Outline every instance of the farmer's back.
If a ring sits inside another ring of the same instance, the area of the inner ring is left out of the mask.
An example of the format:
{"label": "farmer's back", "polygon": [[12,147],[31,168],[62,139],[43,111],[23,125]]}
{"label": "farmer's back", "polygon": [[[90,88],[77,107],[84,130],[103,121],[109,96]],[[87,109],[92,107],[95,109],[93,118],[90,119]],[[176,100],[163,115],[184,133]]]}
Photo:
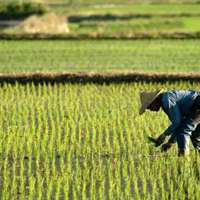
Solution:
{"label": "farmer's back", "polygon": [[167,110],[170,109],[175,106],[178,106],[181,114],[183,116],[187,115],[190,113],[192,105],[195,99],[199,94],[199,92],[192,90],[178,90],[174,91],[164,92],[162,96],[162,103],[164,111],[168,113]]}

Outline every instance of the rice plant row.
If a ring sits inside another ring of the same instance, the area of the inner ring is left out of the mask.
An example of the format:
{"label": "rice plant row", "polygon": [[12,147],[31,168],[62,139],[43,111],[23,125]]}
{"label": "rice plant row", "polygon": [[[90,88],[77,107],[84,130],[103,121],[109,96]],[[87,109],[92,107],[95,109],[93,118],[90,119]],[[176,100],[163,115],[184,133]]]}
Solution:
{"label": "rice plant row", "polygon": [[164,154],[154,147],[148,144],[145,138],[147,134],[156,135],[163,131],[169,122],[163,113],[156,114],[147,112],[142,116],[138,117],[139,97],[139,91],[160,88],[168,89],[181,88],[191,88],[198,89],[199,85],[183,82],[173,84],[149,84],[141,83],[109,85],[79,84],[40,85],[36,86],[31,84],[25,85],[5,85],[0,88],[0,189],[1,199],[57,199],[149,199],[198,199],[200,192],[199,182],[200,174],[199,167],[200,161],[195,152],[191,153],[190,161],[177,158],[177,150],[175,145],[169,152]]}
{"label": "rice plant row", "polygon": [[200,64],[199,53],[200,55],[200,40],[172,40],[167,40],[98,40],[83,40],[79,41],[73,40],[66,41],[66,40],[57,41],[53,40],[41,41],[8,41],[4,40],[0,41],[0,71],[3,73],[7,73],[11,72],[15,73],[26,72],[48,72],[55,72],[71,71],[75,72],[80,71],[108,72],[119,71],[140,71],[169,72],[171,71],[176,72],[182,71],[187,72],[198,71]]}

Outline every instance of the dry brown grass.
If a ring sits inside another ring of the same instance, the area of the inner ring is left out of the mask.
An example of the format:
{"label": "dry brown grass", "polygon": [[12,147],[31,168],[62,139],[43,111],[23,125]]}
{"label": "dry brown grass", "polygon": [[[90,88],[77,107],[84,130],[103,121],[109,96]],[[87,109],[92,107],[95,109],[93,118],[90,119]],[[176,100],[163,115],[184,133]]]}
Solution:
{"label": "dry brown grass", "polygon": [[20,25],[20,30],[21,28],[24,33],[32,34],[36,34],[40,33],[47,34],[56,34],[65,33],[69,33],[69,28],[67,22],[67,18],[64,16],[59,16],[53,13],[52,13],[41,16],[32,16],[27,19]]}

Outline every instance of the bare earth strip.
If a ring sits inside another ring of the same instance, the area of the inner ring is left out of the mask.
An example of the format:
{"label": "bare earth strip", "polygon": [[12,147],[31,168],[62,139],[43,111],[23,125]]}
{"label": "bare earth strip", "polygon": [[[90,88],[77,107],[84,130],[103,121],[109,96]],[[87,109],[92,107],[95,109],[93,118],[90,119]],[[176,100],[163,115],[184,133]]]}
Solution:
{"label": "bare earth strip", "polygon": [[120,83],[143,82],[157,82],[161,83],[182,81],[199,82],[200,80],[200,73],[169,73],[137,72],[118,72],[106,73],[86,72],[88,73],[80,72],[75,73],[67,72],[61,73],[18,73],[0,74],[0,84],[8,83],[13,84],[18,83],[23,84],[32,83],[36,84],[47,83],[53,84],[60,83],[95,83],[102,84],[107,83],[105,84],[114,83]]}
{"label": "bare earth strip", "polygon": [[77,34],[14,34],[0,33],[0,40],[4,39],[5,40],[21,40],[25,39],[30,40],[47,40],[51,39],[56,40],[65,40],[63,39],[69,40],[73,39],[77,40],[88,39],[135,39],[199,39],[200,37],[200,32],[154,32],[150,33],[146,32],[139,32],[137,33],[121,33],[105,34],[101,33]]}

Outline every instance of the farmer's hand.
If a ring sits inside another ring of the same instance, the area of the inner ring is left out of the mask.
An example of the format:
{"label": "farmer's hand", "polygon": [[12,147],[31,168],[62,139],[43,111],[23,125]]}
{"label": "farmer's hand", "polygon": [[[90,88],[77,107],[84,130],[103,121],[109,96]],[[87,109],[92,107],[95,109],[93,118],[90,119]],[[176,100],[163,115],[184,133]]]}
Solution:
{"label": "farmer's hand", "polygon": [[156,140],[155,138],[155,146],[157,147],[164,143],[166,136],[165,134],[161,134]]}
{"label": "farmer's hand", "polygon": [[173,143],[168,142],[164,144],[161,146],[161,151],[164,152],[168,151],[172,146]]}
{"label": "farmer's hand", "polygon": [[159,137],[155,138],[154,138],[150,136],[148,137],[149,141],[155,144],[155,147],[157,147],[161,145],[165,140],[166,136],[165,134],[161,134]]}

